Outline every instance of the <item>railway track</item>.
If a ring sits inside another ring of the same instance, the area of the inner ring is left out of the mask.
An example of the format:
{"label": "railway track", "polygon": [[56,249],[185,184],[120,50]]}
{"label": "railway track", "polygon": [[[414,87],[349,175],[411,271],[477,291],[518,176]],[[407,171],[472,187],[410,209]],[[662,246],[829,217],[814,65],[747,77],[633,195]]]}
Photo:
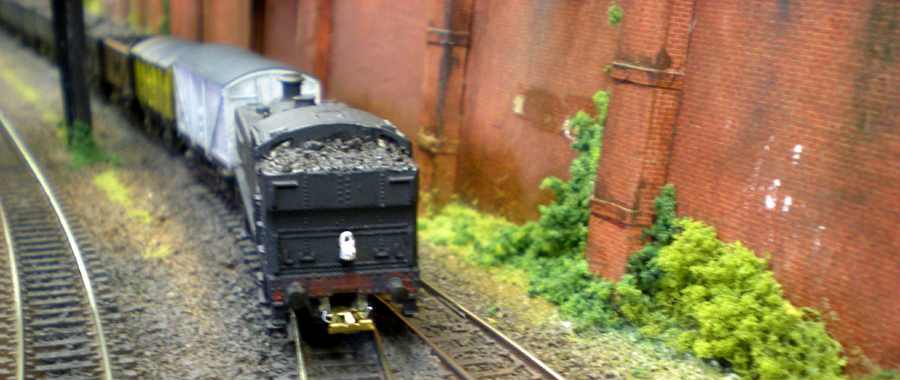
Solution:
{"label": "railway track", "polygon": [[320,380],[393,380],[377,331],[348,334],[327,335],[324,331],[314,331],[310,333],[310,329],[299,327],[296,316],[291,311],[291,318],[288,328],[288,337],[292,342],[298,361],[299,379],[304,380],[311,379]]}
{"label": "railway track", "polygon": [[[378,324],[385,323],[403,325],[421,338],[458,378],[469,380],[503,379],[564,380],[562,377],[503,334],[426,282],[420,281],[422,286],[417,294],[420,313],[414,318],[403,317],[399,306],[382,297],[376,297],[376,310],[388,310],[377,315],[388,318],[376,318]],[[380,345],[374,336],[369,343],[364,336],[347,340],[343,343],[338,342],[326,347],[314,347],[305,342],[290,328],[297,325],[293,319],[285,336],[273,336],[274,342],[290,346],[295,353],[300,353],[297,358],[298,367],[307,371],[298,375],[301,380],[314,379],[390,379],[391,373],[387,362],[377,369],[376,359],[385,362]],[[261,262],[240,217],[222,205],[220,212],[235,240],[244,252],[244,261],[252,271],[259,271]],[[368,368],[358,373],[347,368]],[[361,351],[359,347],[371,347]]]}
{"label": "railway track", "polygon": [[103,328],[102,311],[107,321],[118,317],[113,313],[108,313],[112,299],[111,292],[103,292],[101,298],[95,295],[89,272],[105,281],[105,276],[96,264],[97,257],[92,247],[78,247],[78,236],[85,233],[78,224],[70,224],[63,212],[65,207],[55,197],[46,180],[8,120],[0,111],[0,189],[0,212],[2,227],[2,259],[0,265],[8,274],[0,275],[4,298],[0,303],[0,316],[5,331],[0,332],[0,351],[15,353],[13,358],[6,356],[0,360],[0,376],[13,379],[65,378],[70,379],[113,379],[113,368]]}
{"label": "railway track", "polygon": [[514,380],[562,380],[562,377],[503,334],[424,281],[420,281],[421,288],[418,294],[419,315],[413,318],[405,317],[400,313],[400,306],[380,297],[381,305],[390,309],[391,315],[405,325],[428,344],[441,359],[459,378],[467,380],[505,379]]}

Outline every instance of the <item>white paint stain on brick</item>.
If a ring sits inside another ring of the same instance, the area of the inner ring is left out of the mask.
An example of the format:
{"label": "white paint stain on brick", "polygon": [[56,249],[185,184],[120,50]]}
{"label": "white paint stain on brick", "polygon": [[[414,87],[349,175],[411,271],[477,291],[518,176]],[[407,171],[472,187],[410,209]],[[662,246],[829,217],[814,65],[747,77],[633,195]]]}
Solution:
{"label": "white paint stain on brick", "polygon": [[783,201],[783,205],[782,210],[784,212],[788,212],[790,207],[792,203],[792,199],[790,196],[786,196]]}
{"label": "white paint stain on brick", "polygon": [[818,226],[817,232],[815,234],[814,244],[816,252],[818,252],[819,247],[821,246],[821,242],[820,237],[822,233],[826,228],[823,226]]}
{"label": "white paint stain on brick", "polygon": [[802,145],[797,144],[794,148],[793,150],[792,161],[792,165],[797,165],[801,155],[803,149]]}
{"label": "white paint stain on brick", "polygon": [[776,202],[774,198],[770,195],[766,195],[765,198],[765,206],[767,210],[771,210],[775,208],[776,206]]}

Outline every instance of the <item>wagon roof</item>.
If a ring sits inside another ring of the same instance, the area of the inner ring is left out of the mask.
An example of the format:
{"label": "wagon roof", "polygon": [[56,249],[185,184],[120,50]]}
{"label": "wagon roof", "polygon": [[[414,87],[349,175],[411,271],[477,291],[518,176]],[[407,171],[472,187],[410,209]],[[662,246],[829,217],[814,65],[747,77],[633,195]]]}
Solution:
{"label": "wagon roof", "polygon": [[285,70],[296,71],[288,68],[282,63],[265,58],[255,53],[231,45],[221,44],[204,44],[179,55],[176,62],[178,66],[218,84],[224,86],[245,75],[255,72],[274,69],[281,71]]}
{"label": "wagon roof", "polygon": [[139,43],[135,44],[131,51],[134,55],[147,62],[163,68],[169,68],[175,61],[181,52],[185,51],[187,47],[199,46],[196,43],[176,37],[163,36],[149,38]]}

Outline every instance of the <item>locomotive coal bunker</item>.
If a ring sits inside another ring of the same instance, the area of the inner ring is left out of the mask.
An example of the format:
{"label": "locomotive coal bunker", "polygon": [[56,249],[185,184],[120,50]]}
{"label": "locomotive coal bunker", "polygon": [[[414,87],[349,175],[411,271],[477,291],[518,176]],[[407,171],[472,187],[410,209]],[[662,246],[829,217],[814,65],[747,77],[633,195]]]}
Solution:
{"label": "locomotive coal bunker", "polygon": [[329,324],[328,332],[349,332],[374,329],[369,317],[368,295],[390,294],[394,301],[403,303],[406,315],[416,313],[415,294],[418,281],[416,242],[416,213],[418,168],[411,158],[411,144],[400,131],[387,121],[366,112],[336,103],[314,105],[316,99],[300,97],[301,76],[284,77],[284,98],[267,106],[250,105],[237,108],[236,146],[240,164],[235,169],[236,182],[263,262],[261,296],[272,307],[274,328],[285,323],[287,308],[307,311],[309,317]]}

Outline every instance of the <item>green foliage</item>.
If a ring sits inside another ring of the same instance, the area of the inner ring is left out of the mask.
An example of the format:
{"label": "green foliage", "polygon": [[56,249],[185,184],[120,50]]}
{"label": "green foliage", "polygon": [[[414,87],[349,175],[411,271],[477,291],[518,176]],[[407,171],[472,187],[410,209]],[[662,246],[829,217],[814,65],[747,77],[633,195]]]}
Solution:
{"label": "green foliage", "polygon": [[608,9],[608,17],[609,17],[608,21],[609,25],[618,26],[622,21],[624,14],[624,10],[619,6],[615,3],[612,3]]}
{"label": "green foliage", "polygon": [[642,239],[651,239],[640,251],[630,257],[627,266],[627,272],[633,275],[633,285],[647,295],[655,294],[659,289],[659,282],[662,274],[657,264],[658,253],[662,247],[670,244],[677,231],[676,226],[676,193],[673,184],[668,184],[662,188],[659,196],[655,199],[654,206],[656,217],[652,226],[648,229],[644,229]]}
{"label": "green foliage", "polygon": [[89,15],[95,17],[102,17],[104,13],[103,5],[100,0],[83,0],[83,6],[84,14]]}
{"label": "green foliage", "polygon": [[569,122],[569,127],[575,138],[571,146],[577,153],[570,167],[570,179],[565,182],[555,177],[548,177],[539,185],[543,189],[548,189],[553,193],[554,199],[548,206],[540,206],[541,217],[535,222],[529,222],[520,227],[514,227],[501,231],[496,241],[491,242],[491,253],[496,255],[499,260],[504,260],[517,255],[523,254],[528,257],[581,257],[584,251],[588,227],[589,211],[588,205],[594,189],[598,162],[601,148],[601,142],[609,101],[609,93],[600,91],[592,99],[597,107],[597,119],[580,110]]}
{"label": "green foliage", "polygon": [[787,379],[838,379],[845,363],[839,356],[841,349],[839,344],[829,337],[814,311],[794,307],[784,297],[780,286],[766,268],[766,260],[760,258],[739,243],[724,243],[718,240],[715,229],[689,219],[682,219],[674,223],[681,231],[669,245],[661,249],[657,258],[658,266],[663,272],[658,293],[650,300],[637,293],[633,277],[622,281],[617,288],[622,296],[620,309],[627,319],[644,325],[639,330],[642,334],[666,339],[677,348],[704,358],[724,360],[739,374],[764,380]]}
{"label": "green foliage", "polygon": [[491,264],[496,261],[493,255],[484,253],[490,249],[483,243],[492,240],[498,235],[499,231],[505,231],[515,225],[503,218],[480,213],[472,208],[454,201],[432,217],[418,219],[418,229],[420,237],[435,244],[446,246],[459,253],[468,260],[485,264]]}
{"label": "green foliage", "polygon": [[541,216],[538,220],[517,226],[498,218],[486,216],[459,205],[450,205],[434,217],[420,222],[420,236],[435,243],[449,246],[462,253],[468,260],[485,265],[511,265],[528,273],[530,294],[543,297],[559,305],[561,314],[572,319],[576,328],[600,327],[605,328],[619,326],[621,321],[611,306],[614,287],[612,283],[598,278],[589,269],[583,257],[588,228],[589,202],[593,193],[609,99],[608,92],[598,92],[592,99],[597,107],[596,119],[581,110],[567,125],[574,138],[571,146],[577,153],[570,167],[570,177],[568,182],[551,176],[542,182],[541,188],[550,190],[555,198],[549,205],[540,207]]}
{"label": "green foliage", "polygon": [[99,163],[108,163],[119,164],[118,158],[113,155],[105,153],[95,140],[90,126],[80,120],[76,120],[69,128],[64,121],[60,121],[57,126],[58,130],[62,132],[61,136],[65,141],[72,155],[72,160],[69,166],[75,168],[93,165]]}
{"label": "green foliage", "polygon": [[529,261],[532,268],[529,278],[531,286],[528,290],[529,294],[540,296],[560,306],[559,311],[562,316],[571,318],[576,329],[583,329],[591,327],[603,329],[612,328],[621,326],[621,321],[612,307],[613,283],[599,278],[589,270],[587,262],[582,259],[560,257],[558,258],[537,258]]}

